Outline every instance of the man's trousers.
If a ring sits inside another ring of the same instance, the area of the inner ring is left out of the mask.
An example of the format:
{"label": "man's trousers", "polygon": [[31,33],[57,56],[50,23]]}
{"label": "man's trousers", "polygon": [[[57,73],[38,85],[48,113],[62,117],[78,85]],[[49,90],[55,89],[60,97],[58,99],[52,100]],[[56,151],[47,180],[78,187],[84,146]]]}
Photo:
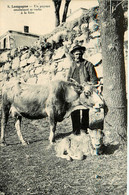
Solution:
{"label": "man's trousers", "polygon": [[80,115],[80,110],[76,110],[71,113],[72,125],[73,129],[73,133],[77,135],[78,134],[80,134],[80,129],[86,132],[87,134],[87,129],[89,126],[89,109],[85,110],[82,110],[82,119]]}

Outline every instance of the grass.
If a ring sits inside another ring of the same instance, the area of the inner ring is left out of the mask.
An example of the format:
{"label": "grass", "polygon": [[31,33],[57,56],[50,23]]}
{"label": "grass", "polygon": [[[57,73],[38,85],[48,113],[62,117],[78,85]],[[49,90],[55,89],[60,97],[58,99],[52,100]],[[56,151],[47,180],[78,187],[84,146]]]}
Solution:
{"label": "grass", "polygon": [[[16,132],[14,128],[14,119],[9,119],[9,125],[7,126],[6,139],[8,146],[4,147],[1,147],[0,153],[1,157],[0,164],[0,191],[5,193],[7,195],[33,195],[45,195],[76,195],[117,195],[117,194],[121,195],[126,194],[126,190],[127,186],[126,178],[127,156],[126,157],[127,150],[125,146],[122,150],[116,146],[111,145],[107,146],[108,149],[106,154],[99,156],[88,156],[85,160],[81,161],[73,160],[75,161],[68,161],[64,159],[58,158],[55,156],[55,152],[53,147],[48,149],[49,143],[48,139],[49,135],[49,124],[47,119],[31,121],[23,118],[22,128],[22,132],[24,139],[31,143],[27,146],[23,146],[19,143],[18,138]],[[62,122],[58,124],[56,134],[56,139],[67,135],[72,130],[70,117]]]}

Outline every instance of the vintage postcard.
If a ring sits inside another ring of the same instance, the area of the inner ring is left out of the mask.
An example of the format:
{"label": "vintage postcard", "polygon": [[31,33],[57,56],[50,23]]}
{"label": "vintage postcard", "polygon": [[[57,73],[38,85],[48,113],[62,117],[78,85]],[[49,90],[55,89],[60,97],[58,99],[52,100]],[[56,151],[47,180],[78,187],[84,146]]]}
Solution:
{"label": "vintage postcard", "polygon": [[25,195],[71,195],[121,194],[128,195],[127,188],[127,99],[128,95],[127,84],[128,36],[128,1],[124,0],[115,1],[110,0],[20,0],[0,0],[0,108],[1,112],[0,116],[1,122],[0,157],[0,195],[16,195],[14,194]]}

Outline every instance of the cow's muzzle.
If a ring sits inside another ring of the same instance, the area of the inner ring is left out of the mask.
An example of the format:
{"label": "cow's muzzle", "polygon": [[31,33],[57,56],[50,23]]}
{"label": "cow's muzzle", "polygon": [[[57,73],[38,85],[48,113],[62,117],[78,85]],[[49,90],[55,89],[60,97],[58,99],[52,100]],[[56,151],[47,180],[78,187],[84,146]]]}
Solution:
{"label": "cow's muzzle", "polygon": [[100,112],[102,108],[103,110],[104,108],[104,104],[99,103],[99,104],[94,105],[94,107],[93,108],[97,111],[95,112]]}

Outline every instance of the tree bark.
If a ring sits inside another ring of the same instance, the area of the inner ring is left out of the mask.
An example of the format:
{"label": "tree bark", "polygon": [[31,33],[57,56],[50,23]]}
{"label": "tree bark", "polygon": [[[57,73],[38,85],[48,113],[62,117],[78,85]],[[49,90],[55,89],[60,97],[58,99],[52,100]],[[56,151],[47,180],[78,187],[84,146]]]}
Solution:
{"label": "tree bark", "polygon": [[59,15],[60,11],[60,8],[62,0],[53,0],[54,5],[55,9],[55,25],[56,27],[60,25],[60,13]]}
{"label": "tree bark", "polygon": [[104,89],[103,93],[105,102],[106,102],[108,108],[108,112],[105,118],[104,123],[104,131],[106,132],[107,131],[109,136],[109,140],[113,142],[119,141],[117,142],[122,143],[126,140],[127,132],[127,102],[126,97],[125,80],[125,76],[124,53],[123,49],[124,37],[124,27],[123,29],[124,14],[120,1],[103,0],[99,0],[99,12],[101,31],[102,56],[103,66]]}
{"label": "tree bark", "polygon": [[66,22],[66,19],[68,10],[69,4],[71,0],[65,0],[65,5],[62,19],[62,22]]}

